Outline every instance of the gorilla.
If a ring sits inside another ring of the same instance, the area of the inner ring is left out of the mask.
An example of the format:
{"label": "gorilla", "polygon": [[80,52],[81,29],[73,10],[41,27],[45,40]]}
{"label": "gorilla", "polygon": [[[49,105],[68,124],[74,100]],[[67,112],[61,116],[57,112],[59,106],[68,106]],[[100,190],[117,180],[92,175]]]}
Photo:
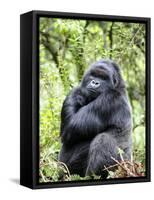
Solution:
{"label": "gorilla", "polygon": [[119,153],[119,148],[123,150],[123,156],[124,160],[131,160],[132,132],[132,127],[131,108],[128,99],[125,87],[125,84],[122,78],[118,65],[111,60],[101,60],[93,64],[92,64],[85,74],[79,86],[70,92],[64,101],[61,113],[61,133],[60,133],[62,144],[58,160],[66,164],[71,174],[77,174],[82,177],[87,176],[97,175],[107,179],[108,174],[105,168],[115,164],[115,159],[119,161],[121,160]]}

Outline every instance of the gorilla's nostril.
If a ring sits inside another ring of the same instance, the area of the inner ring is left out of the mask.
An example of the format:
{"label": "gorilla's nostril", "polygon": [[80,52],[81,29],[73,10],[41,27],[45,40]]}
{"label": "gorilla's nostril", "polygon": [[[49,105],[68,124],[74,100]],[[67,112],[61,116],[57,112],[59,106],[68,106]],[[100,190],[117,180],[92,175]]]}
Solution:
{"label": "gorilla's nostril", "polygon": [[100,84],[99,81],[95,80],[92,80],[90,83],[91,87],[95,88],[99,87]]}

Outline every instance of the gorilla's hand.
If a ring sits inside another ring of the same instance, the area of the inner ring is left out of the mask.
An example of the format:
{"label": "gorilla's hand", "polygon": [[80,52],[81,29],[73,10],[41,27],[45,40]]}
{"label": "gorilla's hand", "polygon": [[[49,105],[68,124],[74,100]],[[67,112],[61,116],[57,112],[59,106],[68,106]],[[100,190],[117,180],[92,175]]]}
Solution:
{"label": "gorilla's hand", "polygon": [[84,103],[82,104],[83,106],[88,104],[93,101],[97,98],[99,97],[100,93],[95,90],[87,90],[87,88],[80,88],[81,91],[79,99],[80,99],[80,102]]}
{"label": "gorilla's hand", "polygon": [[76,98],[76,100],[79,106],[81,107],[87,104],[87,100],[86,100],[85,96],[81,95],[77,95]]}
{"label": "gorilla's hand", "polygon": [[97,93],[88,91],[86,88],[77,88],[73,91],[72,98],[76,101],[74,101],[76,105],[76,108],[78,108],[77,110],[93,101],[98,97],[98,94]]}

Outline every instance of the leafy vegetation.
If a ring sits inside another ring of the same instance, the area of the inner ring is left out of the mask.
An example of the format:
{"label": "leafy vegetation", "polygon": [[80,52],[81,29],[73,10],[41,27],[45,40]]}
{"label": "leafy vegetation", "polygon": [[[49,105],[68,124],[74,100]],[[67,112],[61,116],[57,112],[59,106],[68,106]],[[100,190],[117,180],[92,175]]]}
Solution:
{"label": "leafy vegetation", "polygon": [[[59,134],[60,130],[60,114],[63,101],[66,96],[72,88],[78,85],[85,71],[90,64],[102,58],[108,59],[112,59],[120,65],[121,67],[122,74],[126,82],[128,94],[132,108],[133,124],[134,124],[133,133],[133,161],[129,163],[122,160],[121,163],[117,163],[117,170],[107,169],[110,173],[108,178],[136,176],[140,176],[144,175],[145,167],[145,25],[137,23],[130,23],[82,20],[47,18],[42,17],[40,20],[39,34],[40,44],[40,127],[40,182],[64,181],[77,180],[86,180],[91,178],[89,177],[82,178],[77,175],[70,175],[67,166],[63,163],[58,162],[58,155],[61,145]],[[95,176],[92,178],[100,178]]]}

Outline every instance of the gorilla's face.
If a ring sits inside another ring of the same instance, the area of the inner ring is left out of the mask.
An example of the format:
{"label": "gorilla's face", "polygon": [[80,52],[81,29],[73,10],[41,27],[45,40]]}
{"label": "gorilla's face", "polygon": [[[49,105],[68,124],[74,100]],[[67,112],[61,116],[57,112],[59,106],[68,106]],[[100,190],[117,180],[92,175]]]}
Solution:
{"label": "gorilla's face", "polygon": [[105,91],[109,89],[115,89],[119,87],[124,87],[124,83],[121,77],[119,68],[116,64],[111,61],[102,60],[98,62],[97,62],[91,66],[89,70],[86,73],[83,78],[81,85],[91,96],[95,96],[95,97],[99,95]]}

